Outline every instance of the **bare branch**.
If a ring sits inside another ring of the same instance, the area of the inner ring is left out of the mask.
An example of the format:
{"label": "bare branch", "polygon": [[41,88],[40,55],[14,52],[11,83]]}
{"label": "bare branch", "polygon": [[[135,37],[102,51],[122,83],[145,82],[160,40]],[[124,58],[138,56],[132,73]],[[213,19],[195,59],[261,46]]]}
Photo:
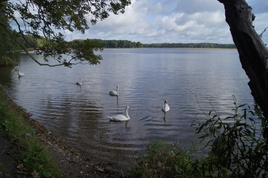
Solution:
{"label": "bare branch", "polygon": [[268,28],[267,26],[259,36],[262,38],[262,36],[267,29]]}

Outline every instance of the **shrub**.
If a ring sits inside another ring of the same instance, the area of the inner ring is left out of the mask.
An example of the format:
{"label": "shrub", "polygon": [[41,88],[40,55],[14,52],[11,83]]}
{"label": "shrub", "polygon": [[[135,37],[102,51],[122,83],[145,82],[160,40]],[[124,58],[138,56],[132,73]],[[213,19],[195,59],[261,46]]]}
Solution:
{"label": "shrub", "polygon": [[5,56],[1,56],[3,57],[0,57],[0,66],[11,66],[15,64],[13,60],[9,57]]}
{"label": "shrub", "polygon": [[264,117],[259,107],[255,104],[253,109],[248,105],[239,105],[238,107],[236,102],[234,102],[235,107],[234,110],[234,115],[223,119],[212,111],[208,114],[208,118],[206,122],[200,123],[196,130],[196,134],[201,134],[200,139],[205,140],[210,149],[208,156],[201,165],[205,171],[207,175],[217,177],[256,177],[267,176],[268,166],[268,147],[267,136],[268,126],[267,118]]}
{"label": "shrub", "polygon": [[138,158],[136,165],[130,171],[129,177],[185,177],[200,177],[201,173],[199,167],[197,166],[199,161],[191,157],[194,150],[188,149],[181,149],[177,146],[172,146],[167,144],[163,142],[158,141],[148,144],[148,153]]}

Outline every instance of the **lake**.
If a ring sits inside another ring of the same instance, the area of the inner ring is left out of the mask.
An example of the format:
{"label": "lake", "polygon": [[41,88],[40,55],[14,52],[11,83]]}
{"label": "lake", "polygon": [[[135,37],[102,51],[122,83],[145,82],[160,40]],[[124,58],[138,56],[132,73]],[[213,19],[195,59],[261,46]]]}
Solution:
{"label": "lake", "polygon": [[[143,48],[141,49],[105,49],[102,53],[103,59],[99,65],[76,65],[71,68],[61,67],[52,68],[39,66],[25,55],[21,54],[19,62],[19,68],[25,75],[19,79],[15,70],[10,68],[1,68],[0,75],[0,83],[14,100],[16,102],[32,114],[32,118],[44,125],[50,132],[66,141],[70,145],[82,152],[84,156],[104,162],[110,162],[120,166],[128,166],[132,158],[143,153],[148,143],[157,140],[161,140],[171,144],[177,144],[182,147],[188,147],[197,142],[195,135],[195,129],[191,126],[193,121],[207,119],[201,113],[216,109],[223,117],[232,114],[234,95],[240,104],[253,104],[253,98],[247,84],[249,80],[241,66],[236,49],[211,49]],[[129,122],[109,122],[108,116],[124,113],[125,106],[130,106],[129,114],[131,118]],[[165,116],[161,110],[164,100],[168,101],[171,109]],[[120,86],[118,98],[109,95],[109,90],[115,90],[116,84]],[[80,86],[75,84],[82,76],[84,85]],[[35,56],[39,61],[43,56]]]}

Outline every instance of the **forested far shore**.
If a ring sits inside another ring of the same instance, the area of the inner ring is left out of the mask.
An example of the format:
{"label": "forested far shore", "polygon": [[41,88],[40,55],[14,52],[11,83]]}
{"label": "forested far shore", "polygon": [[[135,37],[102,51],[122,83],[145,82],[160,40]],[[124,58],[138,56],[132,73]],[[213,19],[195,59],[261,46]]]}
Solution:
{"label": "forested far shore", "polygon": [[95,39],[91,39],[94,41],[98,42],[102,44],[104,48],[235,48],[237,47],[233,44],[226,44],[208,43],[159,43],[143,44],[140,42],[134,42],[127,40],[107,40]]}
{"label": "forested far shore", "polygon": [[[61,45],[69,45],[71,48],[77,46],[77,44],[83,44],[85,41],[85,50],[89,50],[92,49],[92,46],[96,45],[100,48],[236,48],[234,44],[228,44],[206,43],[161,43],[143,44],[140,42],[135,42],[127,40],[113,40],[91,39],[77,39],[64,43]],[[0,45],[0,53],[1,51],[0,60],[0,66],[4,66],[13,65],[14,61],[10,59],[8,53],[11,53],[15,51],[25,50],[32,49],[39,49],[41,53],[41,51],[46,48],[47,44],[53,44],[53,40],[48,40],[42,37],[36,38],[30,35],[26,35],[23,37],[16,35],[17,32],[13,30],[12,32],[10,29],[10,33],[13,33],[16,38],[10,40],[5,32],[0,32],[0,36],[7,38],[5,39],[2,38]],[[61,48],[61,46],[57,46],[57,48]]]}
{"label": "forested far shore", "polygon": [[233,44],[225,44],[209,43],[153,43],[151,44],[143,44],[143,47],[152,48],[235,48],[237,47]]}

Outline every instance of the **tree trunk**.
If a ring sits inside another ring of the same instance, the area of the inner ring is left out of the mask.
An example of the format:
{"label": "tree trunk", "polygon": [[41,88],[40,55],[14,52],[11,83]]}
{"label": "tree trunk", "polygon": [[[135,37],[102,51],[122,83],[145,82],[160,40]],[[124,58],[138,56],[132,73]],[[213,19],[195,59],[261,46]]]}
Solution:
{"label": "tree trunk", "polygon": [[251,90],[253,96],[256,102],[260,107],[263,111],[265,116],[268,117],[268,51],[260,36],[256,32],[252,23],[255,17],[251,12],[252,8],[247,4],[245,0],[218,0],[224,4],[225,10],[226,21],[229,25],[233,40],[237,48],[242,66],[250,80],[248,84]]}

